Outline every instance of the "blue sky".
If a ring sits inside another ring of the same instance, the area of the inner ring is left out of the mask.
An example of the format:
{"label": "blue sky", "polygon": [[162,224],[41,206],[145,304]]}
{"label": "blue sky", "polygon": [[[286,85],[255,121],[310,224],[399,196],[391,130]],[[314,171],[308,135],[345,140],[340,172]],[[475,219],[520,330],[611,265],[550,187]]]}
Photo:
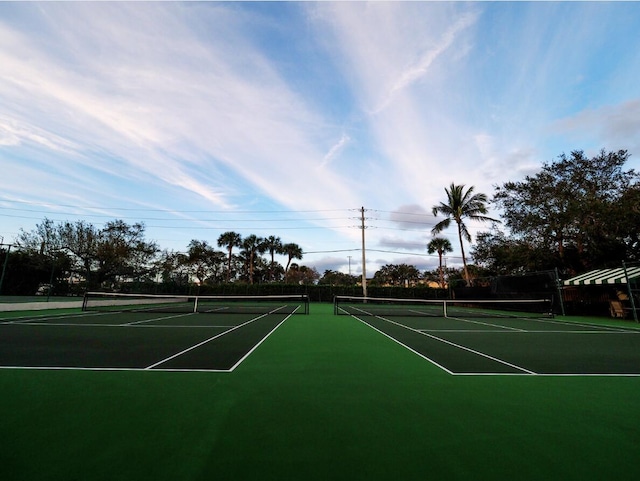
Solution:
{"label": "blue sky", "polygon": [[[0,234],[6,244],[47,217],[57,221],[83,219],[100,226],[108,220],[145,221],[148,237],[167,249],[184,250],[192,238],[215,244],[219,234],[231,229],[244,235],[275,236],[300,245],[306,253],[301,264],[346,272],[361,273],[359,208],[366,208],[367,273],[387,263],[411,263],[422,269],[434,269],[438,259],[425,254],[434,220],[430,208],[445,199],[444,187],[455,181],[492,196],[495,185],[522,178],[563,153],[578,149],[592,155],[601,150],[627,149],[632,155],[629,168],[640,169],[640,3],[632,2],[156,2],[0,2]],[[447,264],[460,265],[459,250],[456,246]],[[470,224],[472,234],[489,228]],[[458,246],[454,230],[444,233]]]}

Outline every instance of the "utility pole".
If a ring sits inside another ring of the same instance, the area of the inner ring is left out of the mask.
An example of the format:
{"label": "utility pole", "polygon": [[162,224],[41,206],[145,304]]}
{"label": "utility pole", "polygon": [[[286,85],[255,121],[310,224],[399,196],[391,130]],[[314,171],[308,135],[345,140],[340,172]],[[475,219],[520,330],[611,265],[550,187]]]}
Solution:
{"label": "utility pole", "polygon": [[349,268],[348,271],[350,277],[351,275],[351,262],[352,256],[346,256],[348,257],[348,261],[349,265],[348,263]]}
{"label": "utility pole", "polygon": [[367,298],[367,289],[366,268],[366,262],[365,239],[365,219],[364,214],[365,210],[364,207],[361,207],[361,218],[362,240],[362,278],[363,296]]}

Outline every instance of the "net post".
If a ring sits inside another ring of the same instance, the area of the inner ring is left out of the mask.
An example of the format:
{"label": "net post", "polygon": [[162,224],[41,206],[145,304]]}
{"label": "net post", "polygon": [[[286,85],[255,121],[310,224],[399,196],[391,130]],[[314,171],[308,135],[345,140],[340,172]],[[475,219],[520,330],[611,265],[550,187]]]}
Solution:
{"label": "net post", "polygon": [[198,296],[195,296],[194,299],[193,313],[197,313],[198,305]]}
{"label": "net post", "polygon": [[309,314],[310,310],[310,300],[309,295],[305,295],[307,294],[303,295],[302,294],[303,299],[304,309],[304,314],[307,315]]}
{"label": "net post", "polygon": [[83,301],[81,310],[83,311],[87,311],[88,296],[88,292],[86,290],[83,297]]}
{"label": "net post", "polygon": [[448,302],[447,300],[443,300],[443,316],[444,318],[448,318],[447,308]]}
{"label": "net post", "polygon": [[547,306],[546,312],[542,313],[544,314],[549,318],[554,318],[555,316],[554,308],[555,304],[555,300],[553,294],[550,299],[546,299],[547,304],[548,302],[548,308]]}

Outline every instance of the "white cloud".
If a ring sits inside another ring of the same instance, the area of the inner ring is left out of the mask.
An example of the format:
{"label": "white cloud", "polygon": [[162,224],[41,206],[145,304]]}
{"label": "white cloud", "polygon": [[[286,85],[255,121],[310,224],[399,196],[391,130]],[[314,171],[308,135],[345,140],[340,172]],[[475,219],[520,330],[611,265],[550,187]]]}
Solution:
{"label": "white cloud", "polygon": [[386,97],[375,110],[374,113],[378,113],[386,108],[400,92],[408,88],[427,74],[429,69],[434,62],[454,44],[457,39],[459,33],[473,25],[477,20],[477,14],[472,12],[467,12],[455,20],[453,24],[437,39],[437,43],[431,46],[423,52],[419,52],[417,61],[409,66],[399,74],[398,78],[392,86]]}
{"label": "white cloud", "polygon": [[332,162],[335,157],[339,155],[340,151],[342,151],[348,144],[351,139],[346,133],[343,133],[341,137],[337,143],[333,145],[329,151],[324,157],[319,167],[324,167]]}
{"label": "white cloud", "polygon": [[[314,251],[359,247],[358,207],[389,212],[366,229],[367,246],[394,248],[428,240],[431,207],[444,199],[444,187],[455,181],[490,195],[494,184],[521,178],[563,151],[575,148],[628,148],[636,157],[639,146],[637,67],[632,53],[622,60],[596,58],[593,52],[604,39],[619,52],[638,52],[636,29],[618,21],[628,17],[634,6],[571,4],[562,5],[437,2],[338,2],[253,4],[216,2],[160,3],[57,2],[29,3],[0,3],[0,35],[0,154],[10,173],[0,178],[1,192],[17,196],[37,189],[38,199],[99,205],[136,204],[176,210],[324,210],[355,209],[341,218],[303,223],[319,230],[286,232],[288,238]],[[455,231],[448,234],[456,247]]]}
{"label": "white cloud", "polygon": [[[223,164],[228,173],[234,171],[256,190],[291,208],[318,208],[327,206],[327,201],[340,205],[355,205],[353,195],[340,178],[328,173],[305,185],[305,196],[301,198],[295,186],[305,182],[299,172],[313,169],[323,158],[327,163],[348,140],[344,137],[329,155],[322,154],[325,133],[315,128],[323,123],[288,86],[257,48],[242,37],[244,26],[235,21],[236,30],[223,26],[228,14],[225,8],[196,8],[182,12],[192,24],[199,13],[203,13],[213,28],[220,27],[230,36],[222,43],[202,43],[187,26],[176,19],[174,6],[153,6],[153,17],[149,18],[149,6],[126,6],[126,16],[112,4],[72,7],[77,17],[70,18],[70,9],[47,5],[48,18],[56,29],[50,43],[74,46],[71,60],[49,55],[49,51],[26,36],[13,32],[14,43],[22,46],[16,51],[3,51],[0,61],[12,73],[10,83],[22,95],[14,104],[24,104],[29,96],[40,106],[39,121],[55,134],[72,140],[75,145],[92,145],[122,162],[116,171],[105,164],[93,166],[115,175],[135,170],[198,194],[205,200],[221,207],[230,207],[224,192],[226,181],[207,175]],[[19,115],[29,116],[15,108],[12,120],[23,122]],[[3,135],[4,143],[16,143],[15,131],[12,136]],[[196,162],[201,173],[196,175],[187,166]],[[31,140],[46,143],[46,137],[32,134]],[[65,125],[57,122],[61,112],[65,118]],[[203,181],[211,181],[215,188],[205,186]],[[326,190],[334,193],[328,200]],[[12,32],[5,26],[5,36]]]}

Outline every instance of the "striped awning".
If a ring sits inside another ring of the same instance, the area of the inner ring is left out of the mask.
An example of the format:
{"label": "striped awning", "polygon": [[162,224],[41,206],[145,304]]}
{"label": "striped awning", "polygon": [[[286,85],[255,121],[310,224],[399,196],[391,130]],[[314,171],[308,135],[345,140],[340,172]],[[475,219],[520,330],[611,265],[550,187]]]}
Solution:
{"label": "striped awning", "polygon": [[610,269],[602,269],[590,271],[564,281],[562,285],[569,286],[594,285],[626,284],[628,280],[635,283],[640,277],[640,267],[629,267],[625,269],[621,267],[622,268]]}

